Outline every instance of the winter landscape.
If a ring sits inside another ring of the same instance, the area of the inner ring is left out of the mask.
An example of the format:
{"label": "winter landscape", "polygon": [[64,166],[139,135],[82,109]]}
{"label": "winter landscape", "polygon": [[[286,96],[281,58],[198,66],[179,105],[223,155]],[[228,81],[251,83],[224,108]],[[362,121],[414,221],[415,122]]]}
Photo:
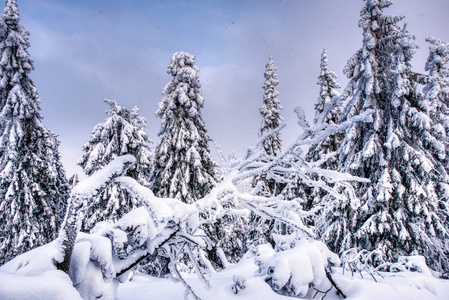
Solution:
{"label": "winter landscape", "polygon": [[[428,34],[420,42],[411,30],[421,24],[407,24],[407,17],[392,11],[413,11],[405,1],[378,0],[318,1],[261,1],[255,6],[237,1],[172,1],[142,1],[142,11],[150,7],[155,21],[143,20],[155,28],[149,29],[128,1],[100,1],[101,7],[89,1],[64,1],[42,0],[6,0],[0,23],[0,299],[289,299],[449,299],[449,46],[447,28],[434,28],[442,37]],[[315,39],[296,44],[288,34],[262,29],[268,25],[291,32],[309,30],[289,25],[301,15],[306,19],[302,26],[313,26],[314,14],[328,5],[337,12],[354,11],[355,24],[336,26],[334,22],[320,21],[333,33],[349,26],[359,31],[352,42],[321,39],[317,29]],[[261,34],[256,30],[247,33],[243,16],[251,10],[261,19],[262,41],[244,43],[249,56],[265,56],[260,74],[246,74],[248,68],[216,60],[235,55],[234,50],[204,51],[201,57],[191,53],[199,35],[216,49],[223,47],[219,38],[230,39]],[[316,73],[302,69],[302,78],[309,78],[317,86],[300,91],[279,92],[282,85],[277,56],[283,67],[289,67],[287,51],[312,47],[319,39],[322,46],[317,54]],[[125,15],[138,23],[146,39],[160,42],[148,57],[150,63],[143,63],[137,46],[123,56],[100,37],[91,40],[86,33],[111,33],[120,43],[135,36]],[[153,83],[163,95],[149,93],[155,104],[149,116],[144,101],[114,97],[137,95],[139,80],[126,72],[140,74],[143,66],[156,74]],[[447,21],[448,3],[434,0],[420,3],[435,13],[428,17],[423,6],[418,10],[426,22],[419,31]],[[248,99],[226,99],[232,89],[249,97],[253,78],[261,95],[254,100],[257,119],[246,113]],[[84,25],[72,24],[72,11],[82,14],[94,8],[100,27],[85,31]],[[341,71],[332,71],[332,48],[356,44],[349,56],[334,55],[345,63]],[[249,140],[239,116],[257,125],[253,140]],[[74,103],[78,96],[94,95],[105,90],[102,101]],[[67,93],[50,110],[40,90],[50,99]],[[49,128],[46,112],[52,125],[58,118],[66,118],[60,128]],[[69,23],[49,31],[44,26],[55,25],[57,17]],[[108,68],[124,71],[116,82]],[[117,31],[109,32],[106,20],[114,20]],[[164,60],[154,59],[179,43]],[[215,27],[225,19],[229,23],[222,32]],[[81,87],[75,79],[82,77],[91,84]],[[185,30],[175,38],[170,37],[173,28]],[[92,118],[96,120],[86,133],[82,131]],[[84,64],[75,54],[76,50],[84,53]],[[64,62],[59,65],[60,49],[64,49]],[[416,65],[417,59],[424,53],[423,66]],[[32,43],[38,44],[34,63]],[[44,23],[44,15],[56,18]],[[238,103],[232,114],[228,106]],[[234,87],[227,83],[242,81]],[[75,121],[75,129],[66,129]],[[223,113],[229,118],[222,124]],[[296,103],[289,113],[285,109]],[[293,8],[301,8],[299,16]],[[158,86],[161,77],[167,80]]]}

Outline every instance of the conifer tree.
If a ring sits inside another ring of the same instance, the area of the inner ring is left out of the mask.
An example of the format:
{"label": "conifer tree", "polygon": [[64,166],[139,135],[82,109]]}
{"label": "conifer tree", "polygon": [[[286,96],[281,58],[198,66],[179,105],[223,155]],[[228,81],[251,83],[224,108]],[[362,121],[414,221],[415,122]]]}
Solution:
{"label": "conifer tree", "polygon": [[[276,72],[277,68],[270,54],[268,63],[266,65],[264,75],[265,80],[263,86],[264,91],[263,98],[263,103],[259,110],[262,117],[261,127],[259,131],[259,138],[262,139],[261,144],[261,154],[259,163],[266,164],[279,154],[281,150],[281,140],[279,131],[275,131],[281,125],[283,118],[280,112],[283,109],[278,98],[279,94],[275,87],[279,84]],[[281,194],[286,186],[290,186],[284,182],[293,182],[294,178],[280,178],[285,176],[290,177],[289,175],[285,175],[281,176],[275,172],[270,171],[259,174],[254,179],[252,192],[259,196],[271,197]],[[271,235],[274,225],[274,221],[268,221],[252,213],[248,225],[248,240],[245,244],[256,245],[268,242],[272,242]]]}
{"label": "conifer tree", "polygon": [[[124,107],[119,106],[116,101],[106,100],[103,101],[110,106],[110,110],[106,112],[109,117],[94,127],[90,141],[83,146],[84,154],[78,163],[83,169],[85,174],[89,176],[105,166],[115,158],[122,155],[129,154],[133,155],[136,159],[135,164],[128,169],[126,175],[135,179],[141,184],[145,186],[149,185],[149,178],[151,174],[151,159],[152,155],[150,147],[150,140],[145,132],[146,121],[145,118],[138,115],[139,109],[136,107],[131,111]],[[116,221],[129,211],[138,206],[137,201],[131,197],[128,192],[117,184],[112,184],[97,198],[92,203],[86,215],[86,219],[83,221],[82,230],[87,231],[93,228],[96,223],[102,221],[108,221],[112,222]]]}
{"label": "conifer tree", "polygon": [[152,178],[152,186],[154,194],[160,197],[176,198],[186,203],[191,203],[205,196],[216,184],[215,169],[217,165],[211,157],[208,144],[210,140],[206,130],[205,123],[201,115],[201,109],[205,103],[201,93],[201,86],[198,73],[199,69],[195,64],[195,57],[191,54],[183,52],[176,52],[172,57],[167,72],[174,78],[167,84],[163,90],[164,97],[158,105],[156,115],[161,118],[161,128],[158,134],[161,138],[155,150],[154,167]]}
{"label": "conifer tree", "polygon": [[55,134],[48,130],[42,123],[39,104],[40,100],[35,86],[28,74],[34,69],[33,62],[28,53],[29,44],[28,40],[29,32],[19,24],[20,18],[16,0],[6,0],[4,14],[0,19],[0,175],[0,219],[2,224],[0,234],[0,265],[19,254],[49,242],[56,237],[65,209],[69,187],[65,173],[61,164],[58,150],[59,142]]}
{"label": "conifer tree", "polygon": [[[437,149],[437,157],[445,167],[446,175],[449,171],[449,133],[449,48],[449,43],[439,39],[430,37],[425,40],[430,43],[429,51],[429,55],[424,69],[428,72],[428,78],[427,83],[423,90],[424,96],[423,106],[431,118],[437,124],[431,130],[431,136],[434,139],[429,139],[433,149]],[[441,194],[443,195],[440,202],[442,219],[445,220],[446,230],[449,231],[449,190],[446,185],[441,184],[442,188]],[[444,171],[440,168],[439,172],[444,174]],[[446,244],[446,249],[449,247]]]}
{"label": "conifer tree", "polygon": [[[337,124],[341,113],[341,107],[336,103],[338,103],[335,98],[340,96],[338,90],[341,86],[336,81],[338,75],[328,69],[328,56],[327,49],[324,47],[321,57],[321,61],[320,65],[321,69],[317,84],[320,86],[320,92],[315,104],[315,117],[313,123],[317,126],[322,126],[323,128],[328,124]],[[343,135],[338,133],[317,144],[311,146],[306,157],[307,161],[318,161],[325,155],[335,152],[339,148]],[[328,169],[336,170],[338,166],[338,159],[334,156],[324,161],[321,167]]]}
{"label": "conifer tree", "polygon": [[[280,133],[275,131],[281,125],[283,118],[280,113],[282,107],[278,98],[279,93],[276,89],[276,87],[279,83],[276,72],[277,68],[274,63],[272,55],[269,56],[269,61],[266,65],[264,75],[265,81],[263,87],[264,91],[263,100],[263,104],[260,108],[259,111],[262,117],[261,127],[259,131],[259,138],[263,139],[261,145],[263,153],[262,152],[261,162],[266,162],[279,154],[281,150],[281,144]],[[274,178],[267,179],[268,174],[262,174],[254,180],[254,193],[263,196],[270,196],[280,194],[285,185],[278,182]]]}
{"label": "conifer tree", "polygon": [[[282,122],[283,118],[280,113],[282,107],[278,98],[279,93],[275,88],[279,83],[276,72],[277,68],[273,60],[273,58],[270,54],[269,61],[266,66],[264,74],[265,80],[263,87],[264,91],[263,100],[263,104],[259,110],[263,119],[259,133],[259,137],[262,137],[277,128]],[[269,155],[276,156],[281,151],[281,144],[280,133],[276,132],[263,141],[263,148],[266,154]]]}
{"label": "conifer tree", "polygon": [[[363,123],[354,123],[347,131],[339,150],[339,158],[340,170],[358,176],[370,179],[370,184],[356,184],[357,196],[360,201],[360,208],[350,221],[354,234],[353,244],[347,243],[345,247],[355,246],[373,251],[372,262],[378,264],[385,262],[394,262],[399,256],[417,253],[425,256],[429,265],[439,271],[448,269],[447,251],[444,247],[447,234],[439,216],[439,202],[447,178],[440,162],[444,157],[439,150],[438,141],[434,138],[432,130],[436,125],[424,109],[417,89],[416,74],[412,72],[410,62],[414,52],[413,38],[405,28],[401,29],[397,24],[403,17],[387,16],[383,14],[383,9],[391,5],[392,1],[367,0],[362,10],[359,25],[363,30],[363,46],[348,62],[345,71],[350,81],[343,94],[343,99],[349,99],[341,117],[342,122],[367,111],[372,112],[370,121]],[[334,231],[327,242],[334,245],[338,234]]]}
{"label": "conifer tree", "polygon": [[[341,107],[337,100],[340,95],[337,89],[341,87],[336,80],[338,75],[328,69],[329,62],[328,53],[325,47],[321,55],[320,72],[317,83],[320,87],[320,92],[315,104],[315,116],[313,122],[316,127],[325,130],[327,125],[332,124],[337,124],[341,113]],[[306,156],[306,160],[312,162],[321,161],[320,167],[326,169],[337,170],[338,166],[338,158],[336,154],[343,137],[343,133],[335,133],[319,143],[311,145]],[[321,189],[317,187],[303,187],[307,192],[307,200],[304,206],[305,210],[310,210],[326,197],[326,193]],[[316,176],[310,175],[316,179]]]}
{"label": "conifer tree", "polygon": [[449,132],[449,47],[449,43],[439,39],[430,37],[425,40],[430,43],[429,52],[429,56],[426,63],[425,68],[428,73],[427,83],[423,89],[424,99],[422,102],[422,107],[437,125],[432,130],[432,135],[436,140],[429,141],[438,154],[438,159],[442,161],[448,170],[449,165],[448,146],[449,137],[447,133]]}

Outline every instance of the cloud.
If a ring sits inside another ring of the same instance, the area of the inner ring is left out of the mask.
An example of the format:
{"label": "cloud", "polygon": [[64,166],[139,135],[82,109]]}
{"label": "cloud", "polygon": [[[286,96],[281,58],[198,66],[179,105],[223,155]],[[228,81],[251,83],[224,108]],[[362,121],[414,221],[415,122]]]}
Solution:
{"label": "cloud", "polygon": [[[20,3],[22,22],[31,33],[31,55],[35,62],[36,69],[31,75],[40,93],[45,125],[60,136],[63,161],[67,169],[73,169],[80,156],[82,144],[88,141],[93,126],[104,120],[106,107],[102,101],[105,97],[116,100],[122,105],[130,108],[137,105],[141,108],[141,114],[147,118],[147,133],[156,142],[160,121],[154,115],[157,103],[162,99],[161,90],[172,78],[165,73],[172,53],[182,50],[196,55],[205,103],[203,114],[210,135],[222,145],[225,152],[235,151],[239,154],[256,140],[261,120],[258,109],[262,104],[263,73],[269,54],[273,55],[278,71],[280,99],[287,128],[281,134],[285,145],[291,144],[300,132],[293,109],[298,105],[303,106],[311,121],[314,115],[313,106],[318,96],[317,79],[322,48],[328,47],[330,69],[337,72],[339,82],[344,86],[347,82],[342,73],[345,63],[362,44],[362,31],[357,25],[360,10],[364,2],[359,0],[281,1],[165,1],[76,1],[33,0]],[[397,0],[387,12],[406,15],[406,21],[421,47],[415,69],[422,72],[427,53],[424,38],[430,34],[449,39],[447,31],[449,20],[445,15],[449,5],[446,0],[427,1],[423,0]]]}

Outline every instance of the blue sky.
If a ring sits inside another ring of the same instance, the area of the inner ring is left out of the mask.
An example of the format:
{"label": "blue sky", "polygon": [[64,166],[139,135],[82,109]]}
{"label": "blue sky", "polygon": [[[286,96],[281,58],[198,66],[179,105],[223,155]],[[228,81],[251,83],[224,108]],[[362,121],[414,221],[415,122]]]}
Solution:
{"label": "blue sky", "polygon": [[[82,154],[82,145],[88,141],[93,127],[104,120],[107,107],[103,102],[104,98],[112,99],[127,107],[140,106],[142,116],[147,118],[147,132],[156,145],[160,120],[154,117],[157,103],[162,99],[161,90],[171,79],[166,70],[172,54],[177,51],[186,51],[195,55],[205,100],[203,115],[210,136],[222,146],[225,153],[233,151],[238,155],[256,141],[261,119],[258,110],[262,103],[263,72],[269,55],[273,55],[278,71],[280,100],[284,108],[282,114],[287,125],[282,134],[284,145],[291,144],[300,132],[293,109],[300,104],[312,120],[313,106],[320,88],[316,85],[322,48],[327,46],[330,62],[330,69],[336,72],[343,88],[347,81],[342,73],[345,63],[362,44],[362,31],[357,25],[361,8],[365,2],[361,0],[260,0],[184,1],[102,0],[18,0],[22,23],[30,32],[30,53],[35,62],[35,71],[30,75],[39,90],[44,124],[59,136],[61,143],[60,150],[68,175],[82,171],[75,164]],[[428,49],[424,40],[429,34],[449,41],[449,0],[395,0],[395,4],[384,12],[390,14],[405,15],[409,31],[417,37],[416,42],[420,47],[415,56],[414,71],[423,72]]]}

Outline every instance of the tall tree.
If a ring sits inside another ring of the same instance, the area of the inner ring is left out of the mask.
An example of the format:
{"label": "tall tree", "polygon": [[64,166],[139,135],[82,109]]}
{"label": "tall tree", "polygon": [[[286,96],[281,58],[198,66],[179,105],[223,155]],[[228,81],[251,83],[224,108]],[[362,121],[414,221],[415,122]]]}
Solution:
{"label": "tall tree", "polygon": [[[337,77],[336,73],[328,69],[329,62],[328,53],[325,47],[321,55],[320,68],[320,74],[317,83],[320,87],[319,96],[315,103],[315,116],[313,122],[315,127],[319,130],[326,130],[327,126],[331,124],[338,124],[339,118],[341,114],[341,109],[339,101],[337,101],[340,94],[338,90],[341,86],[336,82]],[[312,162],[320,161],[319,166],[325,169],[337,170],[338,166],[338,158],[336,154],[343,138],[343,134],[338,132],[315,144],[311,145],[306,156],[306,160]],[[316,187],[303,187],[307,192],[307,200],[305,203],[305,209],[310,210],[326,197],[326,193],[321,189]]]}
{"label": "tall tree", "polygon": [[34,69],[33,62],[28,53],[29,44],[28,40],[29,32],[19,24],[20,18],[16,0],[6,0],[4,12],[0,21],[0,165],[0,218],[2,225],[2,229],[0,233],[0,265],[19,254],[53,240],[56,236],[65,210],[69,187],[65,172],[61,164],[58,150],[59,142],[56,136],[43,125],[39,104],[40,100],[35,86],[28,74]]}
{"label": "tall tree", "polygon": [[[283,118],[280,113],[282,107],[278,98],[279,93],[276,89],[276,87],[279,83],[276,72],[277,68],[273,60],[273,58],[270,54],[269,61],[266,66],[264,74],[265,80],[263,87],[264,91],[263,100],[263,104],[259,110],[263,119],[259,133],[259,136],[262,137],[280,126],[283,120]],[[281,144],[280,133],[277,132],[263,140],[263,150],[269,155],[276,156],[281,150]]]}
{"label": "tall tree", "polygon": [[[436,158],[444,164],[446,173],[449,173],[449,43],[440,39],[430,37],[425,40],[430,43],[429,54],[424,70],[428,71],[428,80],[423,90],[424,98],[422,106],[436,125],[431,128],[431,134],[428,134],[428,143],[434,151]],[[441,214],[440,214],[446,225],[446,230],[449,231],[449,186],[440,183],[441,187],[441,195],[440,200]],[[445,249],[449,249],[449,239],[446,243]],[[439,172],[444,173],[441,167]]]}
{"label": "tall tree", "polygon": [[[341,113],[341,108],[336,100],[341,94],[337,91],[341,86],[336,82],[337,77],[336,73],[328,69],[329,60],[327,51],[324,47],[321,57],[320,69],[321,69],[317,84],[320,86],[320,92],[315,104],[315,117],[313,122],[315,126],[321,126],[324,130],[327,124],[338,124]],[[307,154],[306,159],[310,161],[318,161],[325,155],[336,152],[340,145],[343,136],[340,132],[331,136],[317,144],[311,146]],[[328,169],[336,170],[338,166],[338,160],[335,155],[323,161],[322,167]]]}
{"label": "tall tree", "polygon": [[216,176],[215,169],[217,165],[211,157],[208,144],[210,140],[206,130],[205,123],[201,115],[201,109],[205,103],[201,93],[201,86],[198,73],[199,69],[195,64],[195,57],[191,54],[183,52],[173,53],[167,73],[174,77],[163,89],[164,98],[158,105],[156,115],[161,118],[161,128],[158,134],[161,138],[155,150],[154,167],[152,178],[152,187],[155,194],[160,197],[176,198],[186,203],[191,203],[205,196],[216,184]]}
{"label": "tall tree", "polygon": [[[259,110],[262,117],[261,127],[259,131],[260,144],[262,152],[260,161],[262,163],[267,162],[280,153],[281,149],[281,142],[279,129],[283,119],[280,113],[282,107],[278,98],[279,94],[275,87],[279,84],[276,72],[277,68],[274,63],[272,56],[270,54],[268,63],[266,65],[264,75],[265,81],[263,86],[264,92],[263,99],[263,103]],[[276,177],[276,174],[262,174],[255,178],[253,183],[254,187],[253,192],[258,195],[269,196],[280,194],[285,185],[270,177]]]}
{"label": "tall tree", "polygon": [[[438,213],[439,201],[442,189],[448,180],[441,162],[442,157],[431,129],[436,126],[423,107],[417,89],[416,74],[412,72],[410,63],[415,47],[412,36],[397,24],[403,17],[383,15],[383,9],[391,5],[392,1],[367,0],[362,10],[359,25],[363,30],[363,46],[348,62],[345,71],[350,81],[343,94],[343,99],[349,99],[341,117],[342,122],[364,112],[372,111],[371,121],[363,123],[356,123],[347,130],[339,151],[340,170],[354,175],[370,179],[371,184],[356,184],[357,195],[360,200],[360,208],[352,220],[354,233],[353,244],[345,247],[356,246],[373,251],[373,263],[378,264],[387,261],[395,261],[399,256],[417,253],[424,255],[428,260],[429,265],[439,270],[448,270],[447,251],[444,247],[447,234]],[[334,239],[327,242],[333,244]]]}
{"label": "tall tree", "polygon": [[[283,109],[278,98],[279,94],[275,87],[279,84],[276,72],[277,70],[271,54],[265,68],[264,75],[265,80],[263,86],[264,93],[263,96],[263,104],[259,109],[262,119],[259,135],[260,141],[261,153],[257,164],[267,164],[281,152],[281,141],[279,129],[283,119],[280,112]],[[284,178],[278,173],[270,171],[264,172],[254,177],[252,193],[261,196],[269,197],[279,195],[286,186],[285,182],[293,180]],[[257,245],[269,241],[274,224],[274,222],[265,220],[252,213],[248,225],[247,244]]]}
{"label": "tall tree", "polygon": [[427,83],[423,89],[424,99],[422,102],[422,106],[434,122],[439,124],[432,129],[433,135],[436,139],[429,142],[438,154],[438,158],[443,161],[447,170],[449,166],[448,144],[449,138],[448,134],[449,130],[449,43],[439,39],[430,37],[425,40],[430,43],[429,52],[429,56],[426,63],[425,68],[428,73]]}
{"label": "tall tree", "polygon": [[[122,155],[129,154],[133,155],[136,159],[135,164],[128,169],[126,175],[135,179],[141,184],[145,186],[149,185],[149,178],[151,174],[151,160],[152,154],[150,146],[151,141],[145,131],[146,121],[144,117],[138,115],[139,109],[135,106],[132,111],[124,107],[118,105],[116,101],[104,100],[111,108],[106,113],[109,117],[94,127],[90,141],[83,146],[84,154],[78,163],[83,169],[85,174],[89,176],[105,166],[115,158]],[[137,201],[124,189],[118,184],[112,184],[94,200],[86,214],[86,219],[83,221],[82,230],[89,232],[98,221],[106,221],[115,222],[125,214],[138,206]]]}

